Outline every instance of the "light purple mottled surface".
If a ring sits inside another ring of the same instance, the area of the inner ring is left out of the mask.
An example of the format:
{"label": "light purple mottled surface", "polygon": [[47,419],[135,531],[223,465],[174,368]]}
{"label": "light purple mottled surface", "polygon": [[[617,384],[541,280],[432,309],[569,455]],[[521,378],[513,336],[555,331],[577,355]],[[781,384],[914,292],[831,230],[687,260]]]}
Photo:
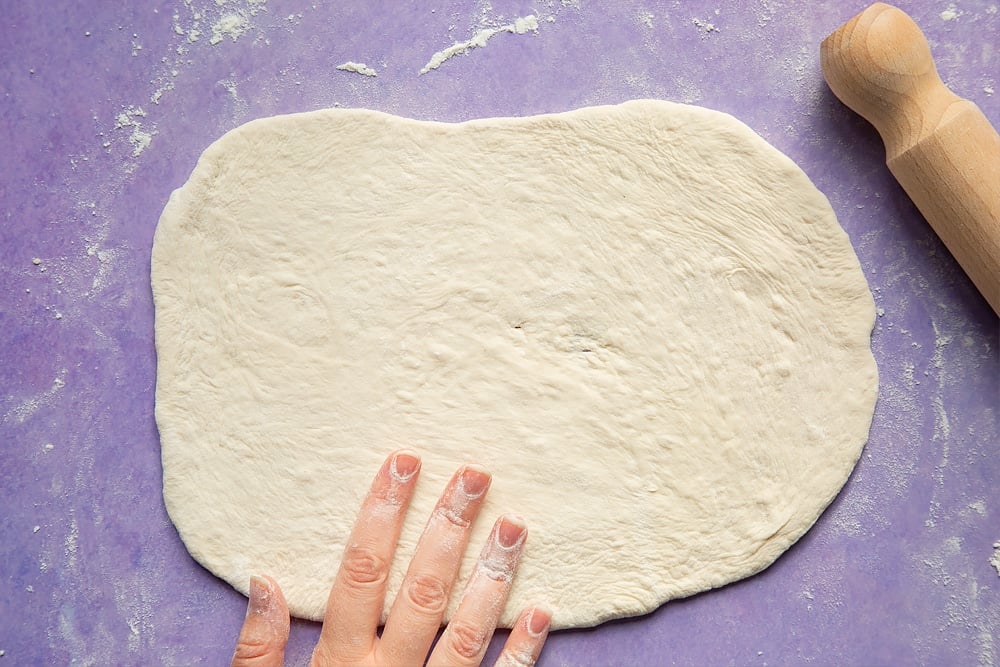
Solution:
{"label": "light purple mottled surface", "polygon": [[[211,665],[227,663],[246,600],[191,560],[164,512],[153,400],[155,369],[148,255],[157,218],[171,191],[182,184],[202,150],[225,131],[253,118],[340,104],[444,121],[503,115],[519,116],[646,97],[693,103],[732,113],[798,162],[830,200],[856,248],[879,310],[872,343],[881,374],[881,393],[868,446],[844,491],[809,533],[762,575],[666,606],[646,616],[552,636],[541,665],[1000,665],[1000,577],[988,562],[1000,537],[1000,483],[998,321],[888,173],[877,133],[833,98],[822,81],[817,57],[820,39],[865,7],[863,2],[599,2],[586,0],[433,2],[187,0],[138,2],[96,1],[3,2],[0,9],[0,646],[0,665]],[[944,80],[1000,123],[1000,18],[996,0],[903,3],[928,35]],[[485,46],[418,77],[432,54],[485,28],[530,14],[540,17],[537,34],[498,34]],[[295,622],[287,664],[303,665],[319,632],[316,623]],[[245,33],[212,44],[212,25],[229,13],[241,14]],[[345,60],[363,61],[379,72],[375,78],[334,70]]]}

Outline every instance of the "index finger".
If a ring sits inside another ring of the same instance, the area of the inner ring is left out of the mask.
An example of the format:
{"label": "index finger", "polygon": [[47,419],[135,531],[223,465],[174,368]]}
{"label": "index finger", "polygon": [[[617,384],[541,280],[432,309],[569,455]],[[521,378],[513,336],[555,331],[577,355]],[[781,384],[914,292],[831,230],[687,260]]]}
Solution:
{"label": "index finger", "polygon": [[314,655],[323,659],[360,660],[368,656],[373,649],[384,603],[389,570],[402,527],[406,510],[411,500],[420,464],[418,456],[410,450],[400,450],[388,456],[377,474],[363,503],[342,558],[341,564],[330,592],[319,642]]}

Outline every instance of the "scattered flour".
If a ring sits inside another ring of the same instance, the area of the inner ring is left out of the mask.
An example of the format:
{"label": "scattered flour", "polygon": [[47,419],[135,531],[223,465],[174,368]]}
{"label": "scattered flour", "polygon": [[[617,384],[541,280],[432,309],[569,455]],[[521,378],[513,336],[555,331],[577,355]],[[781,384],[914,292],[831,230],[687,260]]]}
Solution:
{"label": "scattered flour", "polygon": [[150,102],[154,104],[158,104],[164,93],[174,88],[173,82],[169,82],[158,89],[150,96]]}
{"label": "scattered flour", "polygon": [[979,501],[972,502],[967,505],[968,508],[980,516],[986,516],[986,506],[984,501],[978,500]]}
{"label": "scattered flour", "polygon": [[132,147],[132,157],[138,157],[150,144],[155,133],[155,128],[152,132],[142,131],[143,121],[138,119],[145,119],[147,114],[141,107],[129,106],[117,115],[114,129],[131,129],[128,140]]}
{"label": "scattered flour", "polygon": [[[222,42],[227,37],[234,42],[251,28],[250,18],[257,15],[264,7],[266,0],[245,0],[245,7],[237,7],[221,15],[211,27],[211,37],[208,42],[213,46]],[[201,35],[198,22],[202,17],[200,12],[194,11],[194,17],[196,22],[193,28],[187,32],[189,42],[195,42]],[[221,7],[227,3],[216,2]],[[177,28],[175,23],[175,33]]]}
{"label": "scattered flour", "polygon": [[246,106],[245,100],[240,96],[235,74],[230,76],[231,77],[219,81],[218,85],[224,88],[228,93],[235,105],[240,106]]}
{"label": "scattered flour", "polygon": [[998,576],[1000,576],[1000,540],[993,543],[993,547],[994,551],[992,556],[989,561],[989,563],[997,572]]}
{"label": "scattered flour", "polygon": [[249,29],[249,22],[245,15],[236,12],[223,15],[211,28],[213,34],[208,43],[214,46],[222,42],[224,38],[228,37],[234,42]]}
{"label": "scattered flour", "polygon": [[36,413],[42,406],[47,405],[66,384],[65,380],[68,370],[63,368],[58,375],[53,381],[51,388],[33,397],[23,401],[20,404],[13,407],[0,418],[0,423],[7,423],[12,422],[20,424]]}
{"label": "scattered flour", "polygon": [[933,366],[938,371],[937,376],[938,390],[932,399],[936,418],[935,420],[934,439],[946,441],[942,465],[947,465],[947,440],[951,434],[951,430],[947,412],[943,404],[942,396],[945,383],[945,375],[943,359],[943,351],[953,340],[955,336],[942,334],[936,321],[932,319],[931,323],[935,336],[935,349],[933,355]]}
{"label": "scattered flour", "polygon": [[495,28],[486,28],[479,31],[470,39],[462,42],[458,42],[447,48],[434,54],[429,61],[420,71],[421,76],[431,70],[439,68],[444,62],[456,55],[468,53],[472,49],[485,46],[491,38],[500,33],[524,34],[530,31],[537,32],[539,25],[535,15],[516,18],[512,23]]}
{"label": "scattered flour", "polygon": [[203,6],[195,5],[193,0],[182,0],[184,7],[190,15],[190,19],[182,20],[180,10],[173,12],[173,30],[175,34],[185,37],[184,42],[176,47],[176,53],[181,56],[187,53],[190,46],[199,41],[207,29],[211,34],[209,44],[214,46],[222,42],[228,37],[231,41],[235,41],[241,36],[253,28],[251,18],[264,11],[266,0],[249,0],[222,2],[217,2]]}
{"label": "scattered flour", "polygon": [[337,66],[336,69],[339,70],[356,73],[369,77],[376,77],[377,73],[374,69],[369,67],[364,63],[348,61]]}
{"label": "scattered flour", "polygon": [[[171,30],[178,38],[170,48],[171,57],[165,55],[159,59],[162,64],[155,76],[150,80],[151,90],[148,101],[151,105],[159,105],[164,97],[174,89],[182,70],[193,63],[191,55],[206,34],[210,34],[208,45],[216,46],[227,40],[234,42],[243,35],[261,28],[253,18],[266,11],[266,0],[234,0],[198,2],[194,0],[180,0],[172,16]],[[123,130],[131,148],[124,163],[124,175],[132,174],[137,165],[137,160],[150,145],[157,132],[155,123],[147,117],[147,110],[134,103],[125,107],[115,118],[113,130]],[[109,154],[114,153],[113,143],[104,130],[97,133],[101,140],[101,147]],[[142,49],[137,33],[132,33],[132,56],[137,56]],[[73,168],[78,162],[72,161]]]}
{"label": "scattered flour", "polygon": [[713,23],[707,22],[697,18],[693,18],[692,23],[698,28],[703,31],[707,33],[715,32],[719,32],[719,30]]}
{"label": "scattered flour", "polygon": [[67,557],[68,566],[72,568],[76,565],[76,561],[79,545],[79,529],[76,517],[71,514],[70,527],[64,541],[65,553]]}
{"label": "scattered flour", "polygon": [[952,21],[957,19],[961,14],[954,3],[950,3],[945,10],[940,13],[939,16],[943,21]]}

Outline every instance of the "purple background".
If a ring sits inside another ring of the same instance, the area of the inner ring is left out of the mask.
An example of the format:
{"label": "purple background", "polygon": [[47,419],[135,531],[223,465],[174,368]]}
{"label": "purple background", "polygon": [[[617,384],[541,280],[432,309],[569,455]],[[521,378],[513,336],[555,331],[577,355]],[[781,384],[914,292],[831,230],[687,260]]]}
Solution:
{"label": "purple background", "polygon": [[[831,201],[859,256],[880,310],[872,340],[882,387],[869,443],[846,489],[807,535],[763,575],[668,605],[647,616],[552,636],[541,665],[655,664],[702,665],[854,664],[994,665],[1000,663],[1000,576],[988,563],[1000,534],[998,320],[885,169],[879,135],[829,94],[817,63],[820,40],[864,7],[865,2],[791,3],[770,0],[718,3],[493,0],[486,2],[287,1],[92,2],[2,2],[0,14],[0,346],[0,665],[221,665],[228,660],[245,607],[245,598],[200,568],[186,553],[164,511],[153,403],[155,367],[149,257],[155,223],[171,191],[183,183],[201,151],[225,131],[256,117],[336,105],[366,107],[417,118],[451,121],[497,115],[519,116],[648,97],[700,104],[734,114],[799,163]],[[944,80],[1000,126],[1000,18],[995,0],[903,4],[927,33]],[[422,77],[416,74],[434,53],[487,27],[533,13],[541,18],[538,34],[504,35]],[[304,665],[319,630],[315,623],[295,622],[287,664]],[[231,11],[246,15],[247,32],[210,45],[212,24]],[[379,71],[376,79],[333,69],[346,60],[363,61]],[[138,154],[130,139],[152,138]],[[190,43],[186,33],[197,25],[202,37]]]}

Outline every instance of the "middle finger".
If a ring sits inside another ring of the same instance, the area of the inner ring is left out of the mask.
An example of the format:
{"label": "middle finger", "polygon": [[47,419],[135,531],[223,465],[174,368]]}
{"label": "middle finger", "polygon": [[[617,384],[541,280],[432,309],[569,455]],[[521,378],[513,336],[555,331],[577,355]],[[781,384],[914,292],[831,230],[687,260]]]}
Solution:
{"label": "middle finger", "polygon": [[491,481],[489,473],[479,466],[470,465],[462,468],[453,476],[432,514],[418,543],[411,563],[392,607],[379,644],[379,653],[386,664],[423,664],[443,617],[468,541],[472,524],[478,513]]}

